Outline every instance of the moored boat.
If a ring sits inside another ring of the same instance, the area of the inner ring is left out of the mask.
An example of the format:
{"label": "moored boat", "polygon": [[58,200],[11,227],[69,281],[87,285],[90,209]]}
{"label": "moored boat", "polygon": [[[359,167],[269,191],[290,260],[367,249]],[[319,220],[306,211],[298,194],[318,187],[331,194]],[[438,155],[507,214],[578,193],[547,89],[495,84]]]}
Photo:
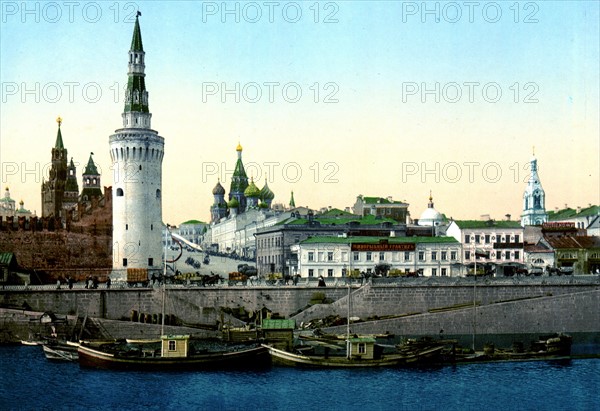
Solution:
{"label": "moored boat", "polygon": [[279,349],[269,345],[263,345],[269,352],[273,364],[278,365],[311,368],[365,368],[410,366],[423,364],[436,363],[444,348],[448,346],[448,342],[432,340],[425,344],[388,353],[384,353],[380,346],[375,344],[375,339],[367,337],[357,337],[346,340],[347,347],[345,356],[335,355],[329,355],[327,350],[324,355],[309,355],[302,353],[294,353]]}
{"label": "moored boat", "polygon": [[217,350],[203,349],[199,350],[191,343],[188,335],[162,335],[160,345],[145,344],[141,345],[121,343],[103,344],[81,343],[78,349],[80,365],[86,367],[120,370],[151,370],[160,371],[183,370],[237,369],[252,369],[268,367],[271,362],[266,348],[259,346],[230,346]]}
{"label": "moored boat", "polygon": [[541,360],[549,360],[566,359],[570,358],[571,354],[572,336],[563,333],[545,336],[541,336],[537,341],[532,342],[529,350],[525,350],[521,342],[515,342],[511,348],[507,349],[500,349],[489,343],[484,346],[483,352],[479,352],[461,353],[459,348],[451,361],[457,363],[490,362],[524,361]]}
{"label": "moored boat", "polygon": [[73,362],[78,360],[78,345],[69,344],[65,342],[50,342],[42,345],[45,357],[49,360],[60,361],[68,361]]}

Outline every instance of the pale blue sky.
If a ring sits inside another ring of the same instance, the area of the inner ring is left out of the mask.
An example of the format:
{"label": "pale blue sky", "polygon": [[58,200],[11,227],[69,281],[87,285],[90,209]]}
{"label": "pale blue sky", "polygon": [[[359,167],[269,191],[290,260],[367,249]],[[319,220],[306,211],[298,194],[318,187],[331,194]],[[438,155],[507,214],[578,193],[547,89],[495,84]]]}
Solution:
{"label": "pale blue sky", "polygon": [[[127,56],[134,24],[126,17],[139,7],[153,126],[165,139],[163,216],[173,225],[190,218],[208,219],[212,188],[220,175],[228,189],[227,170],[232,171],[238,139],[244,147],[244,160],[261,166],[254,169],[263,184],[266,162],[278,162],[269,184],[280,202],[287,203],[291,189],[295,191],[296,203],[313,207],[352,205],[357,194],[389,196],[409,202],[412,216],[418,218],[432,189],[438,210],[456,218],[477,218],[484,213],[500,219],[507,213],[519,216],[531,147],[535,145],[548,208],[599,203],[599,2],[519,2],[480,2],[470,23],[466,2],[427,2],[431,9],[439,5],[440,21],[422,13],[422,2],[277,2],[271,24],[265,2],[228,2],[226,7],[239,9],[239,24],[234,14],[222,15],[223,2],[78,2],[70,22],[68,5],[61,3],[30,2],[25,14],[21,2],[1,2],[0,78],[2,85],[0,152],[3,185],[9,185],[14,198],[24,199],[27,208],[39,211],[41,177],[56,135],[55,117],[62,115],[64,143],[76,162],[85,163],[91,150],[103,172],[103,185],[111,185],[108,137],[121,125],[122,95],[114,92],[127,81]],[[242,87],[256,82],[263,96],[254,104],[241,96],[238,104],[231,95],[202,95],[210,85],[232,88],[237,83]],[[296,82],[303,93],[299,103],[290,103],[281,95],[281,86]],[[503,92],[500,101],[491,104],[481,90],[488,83]],[[440,103],[432,94],[421,96],[420,86],[432,87],[440,83]],[[268,82],[279,82],[272,102],[268,102]],[[472,103],[468,101],[468,82],[478,83]],[[68,82],[76,82],[73,101],[69,101]],[[456,88],[449,83],[459,84],[462,98],[453,104]],[[288,22],[299,8],[303,14],[297,23]],[[258,8],[263,13],[259,23],[250,22]],[[470,162],[477,163],[473,179],[468,176]],[[414,95],[405,93],[410,85],[420,87]],[[498,9],[503,13],[497,22],[490,22]],[[463,15],[452,24],[457,6]],[[327,95],[338,102],[323,103]],[[103,93],[94,103],[96,88]],[[463,175],[456,178],[456,163]],[[327,16],[337,22],[323,23]]]}

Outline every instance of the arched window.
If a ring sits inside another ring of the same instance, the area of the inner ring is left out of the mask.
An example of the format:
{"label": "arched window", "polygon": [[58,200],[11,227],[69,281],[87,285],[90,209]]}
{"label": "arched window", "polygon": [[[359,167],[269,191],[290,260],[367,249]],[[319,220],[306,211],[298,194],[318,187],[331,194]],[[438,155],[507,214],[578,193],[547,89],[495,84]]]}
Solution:
{"label": "arched window", "polygon": [[162,190],[158,189],[156,191],[156,198],[159,199],[161,198],[161,191]]}
{"label": "arched window", "polygon": [[123,190],[122,188],[117,188],[116,193],[117,196],[119,197],[124,195]]}

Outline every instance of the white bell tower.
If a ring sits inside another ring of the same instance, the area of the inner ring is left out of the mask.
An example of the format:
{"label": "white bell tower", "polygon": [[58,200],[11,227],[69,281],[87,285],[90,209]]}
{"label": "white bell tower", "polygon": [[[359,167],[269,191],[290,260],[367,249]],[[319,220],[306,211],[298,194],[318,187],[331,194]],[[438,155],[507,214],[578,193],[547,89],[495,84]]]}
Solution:
{"label": "white bell tower", "polygon": [[126,280],[128,269],[146,269],[149,275],[163,270],[163,258],[162,235],[163,230],[162,213],[162,162],[164,154],[164,138],[151,128],[151,115],[148,105],[148,93],[145,86],[144,61],[145,57],[138,18],[142,14],[138,11],[129,56],[129,69],[124,111],[122,115],[123,128],[118,129],[110,137],[110,153],[113,164],[113,272],[111,276],[116,280]]}
{"label": "white bell tower", "polygon": [[537,160],[534,153],[534,155],[530,161],[530,175],[526,189],[523,195],[523,212],[521,216],[521,226],[526,226],[541,225],[549,220],[545,208],[545,193],[540,182],[537,169]]}

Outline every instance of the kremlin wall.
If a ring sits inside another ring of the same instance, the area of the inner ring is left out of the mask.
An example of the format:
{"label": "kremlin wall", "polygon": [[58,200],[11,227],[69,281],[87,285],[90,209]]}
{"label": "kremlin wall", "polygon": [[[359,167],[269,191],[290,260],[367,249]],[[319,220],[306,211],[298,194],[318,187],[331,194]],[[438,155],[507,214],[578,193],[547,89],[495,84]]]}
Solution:
{"label": "kremlin wall", "polygon": [[102,280],[110,273],[112,265],[112,192],[110,187],[104,187],[104,196],[94,197],[91,201],[79,202],[75,212],[66,214],[66,220],[64,226],[60,219],[49,217],[0,217],[0,250],[5,253],[13,253],[16,259],[19,272],[28,275],[30,284],[54,282],[60,278],[63,282],[69,276],[76,281],[82,281],[89,275],[95,275]]}

